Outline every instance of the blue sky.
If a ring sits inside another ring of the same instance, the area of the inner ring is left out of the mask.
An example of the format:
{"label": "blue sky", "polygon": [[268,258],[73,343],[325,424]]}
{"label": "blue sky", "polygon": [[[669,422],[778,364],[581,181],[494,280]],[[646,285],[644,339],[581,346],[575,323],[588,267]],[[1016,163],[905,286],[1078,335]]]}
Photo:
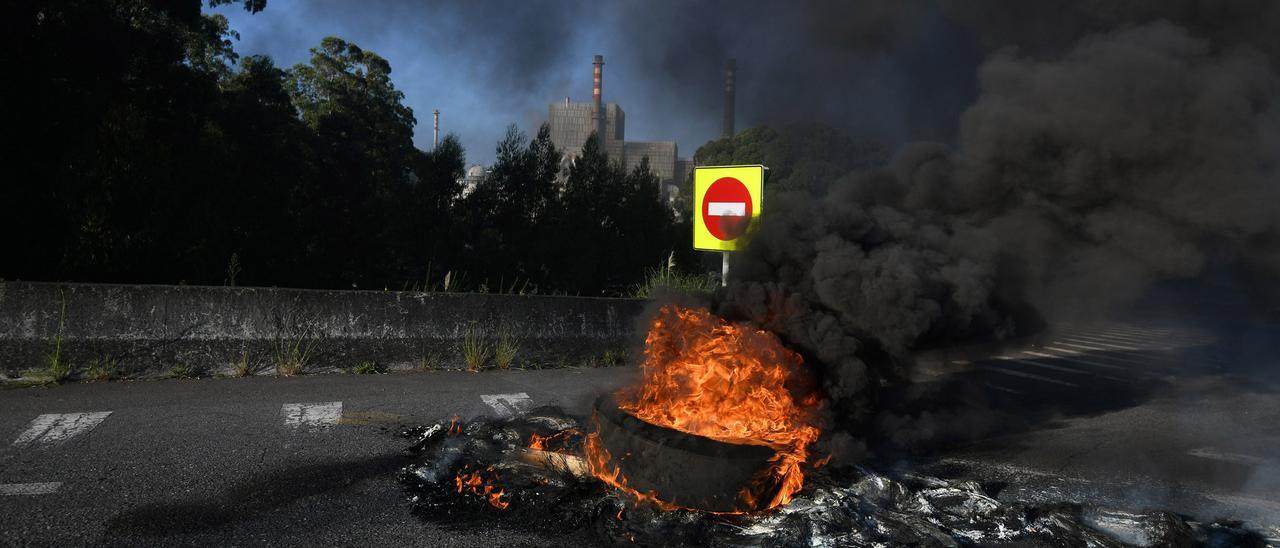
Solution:
{"label": "blue sky", "polygon": [[220,6],[212,11],[226,16],[241,38],[234,47],[240,55],[265,54],[283,68],[309,60],[309,50],[327,36],[337,36],[376,52],[391,63],[393,80],[416,117],[415,145],[429,150],[432,137],[431,110],[441,110],[441,132],[458,134],[466,148],[469,163],[489,163],[507,125],[514,123],[531,135],[546,118],[548,103],[569,96],[578,102],[591,99],[591,56],[602,53],[606,58],[605,100],[621,104],[627,113],[627,136],[633,140],[678,140],[683,156],[689,156],[703,142],[718,135],[720,111],[707,112],[705,121],[659,112],[660,103],[677,98],[646,98],[639,86],[627,85],[647,77],[625,63],[613,61],[608,38],[588,29],[577,29],[549,51],[548,59],[534,70],[525,70],[510,51],[497,51],[487,45],[494,32],[443,5],[373,2],[361,8],[354,2],[290,0],[271,0],[266,10],[252,15],[237,5]]}
{"label": "blue sky", "polygon": [[720,135],[724,62],[732,56],[738,60],[737,130],[753,125],[819,121],[860,137],[875,138],[892,147],[915,139],[951,140],[959,113],[976,94],[975,70],[982,57],[971,36],[934,14],[877,9],[875,3],[836,4],[821,10],[773,2],[624,0],[472,0],[467,2],[438,0],[270,0],[265,10],[253,15],[234,3],[216,8],[242,37],[235,47],[241,55],[266,54],[283,68],[309,60],[309,50],[327,36],[337,36],[379,54],[391,62],[393,80],[417,118],[415,141],[419,149],[431,147],[431,110],[441,110],[441,132],[458,134],[472,163],[491,163],[496,144],[510,123],[531,134],[546,119],[548,103],[570,97],[577,102],[590,100],[592,55],[605,55],[604,100],[619,103],[625,111],[628,140],[676,140],[682,157],[691,157],[698,146]]}

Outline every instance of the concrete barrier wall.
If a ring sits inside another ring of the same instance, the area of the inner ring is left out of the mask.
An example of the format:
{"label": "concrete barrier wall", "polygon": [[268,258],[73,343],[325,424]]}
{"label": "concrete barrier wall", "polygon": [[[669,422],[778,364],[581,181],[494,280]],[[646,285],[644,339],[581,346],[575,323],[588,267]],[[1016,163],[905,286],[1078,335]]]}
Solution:
{"label": "concrete barrier wall", "polygon": [[345,369],[367,359],[389,369],[408,369],[426,363],[429,368],[461,368],[463,342],[469,332],[491,346],[503,334],[520,345],[513,365],[543,367],[587,363],[625,350],[645,303],[641,300],[543,296],[375,291],[0,282],[0,370],[9,375],[41,366],[44,357],[61,341],[63,356],[79,369],[96,360],[112,360],[126,375],[145,376],[165,372],[179,363],[209,373],[230,372],[238,361],[249,360],[260,370],[274,371],[274,361],[294,347],[307,350],[310,370]]}

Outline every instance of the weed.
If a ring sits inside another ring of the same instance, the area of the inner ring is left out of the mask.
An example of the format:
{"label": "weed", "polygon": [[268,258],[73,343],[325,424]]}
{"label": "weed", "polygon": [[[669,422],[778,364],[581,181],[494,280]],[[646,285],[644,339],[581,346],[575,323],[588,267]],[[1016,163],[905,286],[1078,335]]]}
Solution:
{"label": "weed", "polygon": [[119,377],[120,372],[118,366],[118,362],[115,358],[107,356],[99,356],[92,361],[86,371],[86,377],[93,381],[108,381]]}
{"label": "weed", "polygon": [[237,253],[232,253],[229,259],[226,273],[228,285],[235,288],[237,278],[242,269],[240,263]]}
{"label": "weed", "polygon": [[248,349],[244,348],[238,360],[233,363],[233,375],[236,377],[241,378],[253,375],[257,366],[250,358]]}
{"label": "weed", "polygon": [[711,295],[715,289],[715,285],[706,274],[696,274],[686,273],[676,269],[672,255],[666,263],[658,268],[646,271],[645,281],[633,290],[632,296],[636,298],[652,298],[657,293],[665,290],[694,295]]}
{"label": "weed", "polygon": [[314,342],[305,336],[291,339],[280,338],[275,341],[272,358],[278,375],[286,377],[298,375],[304,372],[313,358]]}
{"label": "weed", "polygon": [[59,312],[58,329],[53,341],[53,347],[50,352],[44,355],[42,367],[36,371],[34,376],[40,383],[49,384],[56,384],[69,380],[73,374],[73,370],[70,364],[63,355],[62,347],[65,331],[66,307],[66,300],[63,291],[59,289]]}
{"label": "weed", "polygon": [[504,370],[508,369],[513,362],[519,349],[520,341],[509,328],[504,327],[500,329],[498,339],[494,348],[494,362],[497,367]]}
{"label": "weed", "polygon": [[433,353],[429,353],[423,355],[419,360],[417,367],[418,370],[423,372],[432,371],[440,369],[439,357]]}
{"label": "weed", "polygon": [[463,342],[463,354],[466,370],[474,372],[480,370],[485,364],[489,360],[492,350],[488,344],[484,339],[474,321],[465,332]]}
{"label": "weed", "polygon": [[372,374],[381,373],[381,369],[374,361],[365,360],[357,363],[355,367],[352,369],[352,373],[357,374]]}
{"label": "weed", "polygon": [[173,365],[166,374],[165,377],[170,379],[187,378],[194,378],[198,377],[198,371],[193,367],[191,365],[180,362]]}
{"label": "weed", "polygon": [[604,352],[602,359],[602,365],[606,367],[613,367],[620,366],[625,364],[626,355],[624,351],[609,349]]}

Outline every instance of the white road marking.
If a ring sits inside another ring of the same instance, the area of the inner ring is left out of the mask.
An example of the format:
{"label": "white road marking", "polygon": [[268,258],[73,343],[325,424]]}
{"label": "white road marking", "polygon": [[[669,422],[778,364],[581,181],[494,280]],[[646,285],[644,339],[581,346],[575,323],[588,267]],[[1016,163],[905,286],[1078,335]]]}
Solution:
{"label": "white road marking", "polygon": [[480,397],[483,402],[490,407],[500,416],[506,418],[511,418],[531,408],[534,404],[526,392],[510,394],[503,394],[481,395]]}
{"label": "white road marking", "polygon": [[94,412],[59,414],[42,414],[32,421],[24,432],[12,444],[18,447],[36,444],[45,445],[52,445],[64,442],[75,436],[88,432],[105,420],[111,411]]}
{"label": "white road marking", "polygon": [[0,484],[0,495],[43,495],[56,493],[62,484],[62,482],[48,482],[44,483],[26,483]]}
{"label": "white road marking", "polygon": [[1094,346],[1077,342],[1069,342],[1066,340],[1057,340],[1047,344],[1051,344],[1061,346],[1066,346],[1100,352],[1132,351],[1132,349],[1127,349],[1121,348]]}
{"label": "white road marking", "polygon": [[708,216],[735,216],[739,217],[746,216],[746,204],[742,202],[708,202]]}
{"label": "white road marking", "polygon": [[1003,368],[991,368],[993,371],[1006,374],[1040,381],[1053,383],[1074,388],[1078,388],[1078,385],[1068,382],[1014,370]]}
{"label": "white road marking", "polygon": [[[1027,365],[1049,369],[1073,374],[1097,376],[1109,380],[1117,382],[1127,382],[1123,379],[1100,373],[1090,368],[1077,369],[1042,363],[1026,359],[1012,357],[1008,357],[1007,360]],[[1064,362],[1074,362],[1077,360],[1047,356],[1047,358],[1057,360]],[[1032,352],[1024,352],[1024,354],[1032,354]],[[1042,354],[1039,356],[1046,356]]]}
{"label": "white road marking", "polygon": [[1082,337],[1097,337],[1111,339],[1116,339],[1116,341],[1124,341],[1141,343],[1158,342],[1169,342],[1173,339],[1185,339],[1185,337],[1170,337],[1170,335],[1139,335],[1130,333],[1116,332],[1102,332],[1102,330],[1071,329],[1065,334],[1078,335],[1082,335]]}
{"label": "white road marking", "polygon": [[1110,333],[1095,332],[1075,331],[1069,331],[1061,334],[1069,338],[1082,338],[1130,344],[1150,344],[1156,342],[1169,344],[1169,341],[1164,338],[1152,337],[1140,337]]}
{"label": "white road marking", "polygon": [[[1152,360],[1142,360],[1129,357],[1125,357],[1108,354],[1101,354],[1089,353],[1077,350],[1064,349],[1059,347],[1045,345],[1042,349],[1063,353],[1072,353],[1078,355],[1087,355],[1093,358],[1124,362],[1139,365],[1150,365],[1155,362]],[[1058,344],[1056,343],[1048,343],[1051,344]]]}
{"label": "white road marking", "polygon": [[1217,338],[1189,333],[1172,334],[1163,336],[1135,336],[1120,334],[1112,332],[1074,332],[1067,335],[1077,337],[1118,342],[1130,344],[1183,347],[1210,344],[1215,343]]}
{"label": "white road marking", "polygon": [[336,402],[298,403],[283,404],[282,409],[285,425],[292,428],[315,427],[328,427],[336,424],[342,415],[342,401]]}
{"label": "white road marking", "polygon": [[1269,463],[1268,459],[1238,453],[1222,452],[1210,447],[1191,449],[1188,454],[1196,457],[1248,465],[1254,466]]}
{"label": "white road marking", "polygon": [[1161,336],[1167,336],[1175,331],[1167,328],[1154,328],[1126,325],[1119,325],[1102,328],[1107,331],[1111,331],[1128,333],[1136,335],[1160,337]]}
{"label": "white road marking", "polygon": [[1095,373],[1089,371],[1085,371],[1042,363],[1010,356],[1001,356],[996,359],[1037,367],[1073,374],[1082,375],[1094,375]]}
{"label": "white road marking", "polygon": [[[1144,348],[1127,344],[1121,344],[1108,341],[1103,341],[1082,337],[1074,336],[1058,339],[1056,342],[1067,344],[1075,344],[1082,347],[1089,348],[1093,350],[1113,350],[1136,351],[1151,350],[1151,348]],[[1096,346],[1088,346],[1090,345],[1098,345]]]}
{"label": "white road marking", "polygon": [[1128,368],[1112,364],[1108,364],[1077,358],[1082,353],[1071,351],[1063,352],[1059,355],[1050,354],[1027,350],[1023,353],[1038,357],[1045,358],[1056,359],[1068,362],[1085,364],[1100,367],[1124,371],[1128,371]]}

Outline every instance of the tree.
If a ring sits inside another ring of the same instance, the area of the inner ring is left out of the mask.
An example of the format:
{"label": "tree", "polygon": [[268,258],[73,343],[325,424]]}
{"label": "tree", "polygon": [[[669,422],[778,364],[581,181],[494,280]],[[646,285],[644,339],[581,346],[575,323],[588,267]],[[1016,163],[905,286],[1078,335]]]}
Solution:
{"label": "tree", "polygon": [[311,197],[308,232],[316,236],[314,242],[317,271],[327,275],[319,284],[375,288],[383,284],[413,258],[385,244],[404,229],[393,224],[404,218],[389,214],[401,203],[412,183],[413,168],[422,163],[422,153],[412,146],[413,115],[390,80],[391,67],[384,58],[338,38],[328,36],[312,52],[310,63],[295,65],[289,72],[290,94],[304,124],[314,130],[319,152],[320,174],[310,192]]}
{"label": "tree", "polygon": [[887,150],[877,142],[854,140],[842,131],[821,124],[809,123],[797,123],[782,126],[776,129],[766,126],[755,126],[733,136],[709,141],[695,152],[695,161],[700,165],[764,164],[770,168],[766,189],[769,193],[784,190],[804,190],[814,193],[822,193],[831,182],[853,171],[883,165],[888,159]]}

